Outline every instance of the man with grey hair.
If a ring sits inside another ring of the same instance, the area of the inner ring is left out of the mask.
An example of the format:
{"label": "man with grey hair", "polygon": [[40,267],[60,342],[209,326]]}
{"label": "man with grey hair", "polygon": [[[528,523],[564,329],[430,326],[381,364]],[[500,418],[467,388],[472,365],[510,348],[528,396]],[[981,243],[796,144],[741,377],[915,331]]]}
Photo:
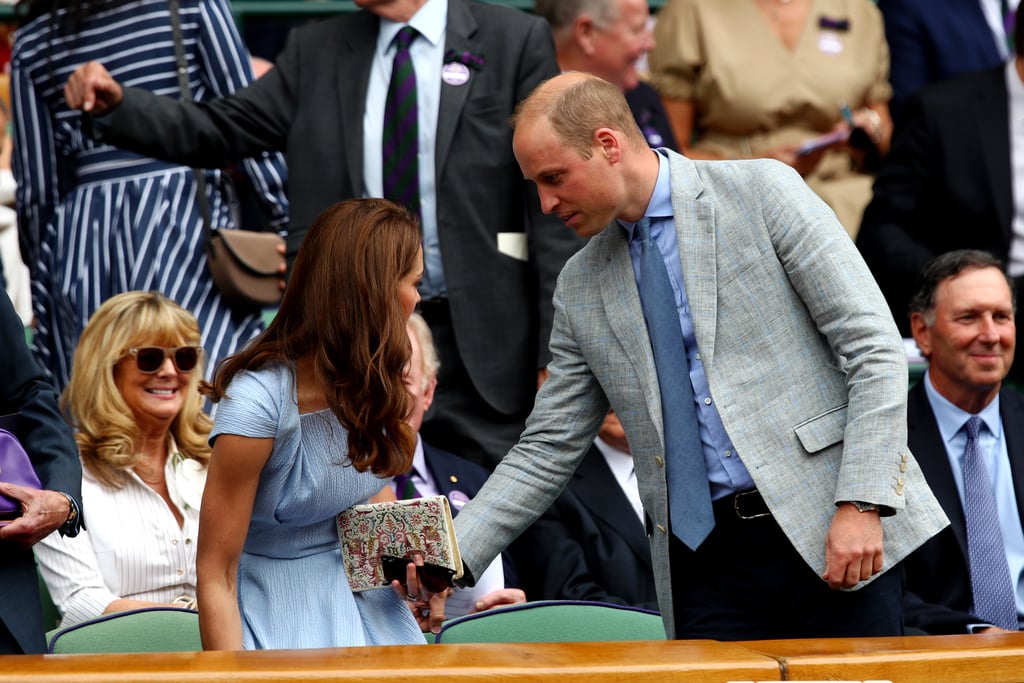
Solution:
{"label": "man with grey hair", "polygon": [[660,99],[655,90],[640,78],[637,62],[655,46],[650,24],[650,15],[647,0],[535,0],[534,13],[546,19],[553,33],[559,66],[564,71],[581,71],[596,75],[620,87],[650,147],[678,149],[674,135]]}
{"label": "man with grey hair", "polygon": [[1000,260],[981,250],[960,250],[941,254],[926,265],[919,279],[919,287],[909,306],[912,334],[930,365],[924,377],[910,392],[908,403],[908,440],[935,495],[951,520],[951,524],[906,560],[907,591],[905,609],[907,626],[933,634],[969,633],[996,628],[1018,631],[1024,611],[1024,474],[1024,395],[1001,385],[1015,357],[1015,289]]}

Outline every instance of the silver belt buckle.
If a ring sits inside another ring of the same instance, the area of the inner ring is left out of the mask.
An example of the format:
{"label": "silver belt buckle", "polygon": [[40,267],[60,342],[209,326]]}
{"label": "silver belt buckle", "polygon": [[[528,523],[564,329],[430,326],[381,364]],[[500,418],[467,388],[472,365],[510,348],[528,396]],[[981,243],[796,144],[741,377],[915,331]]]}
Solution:
{"label": "silver belt buckle", "polygon": [[740,509],[740,499],[744,496],[758,495],[758,491],[749,491],[742,493],[736,494],[733,499],[734,510],[736,513],[737,517],[743,520],[751,520],[764,517],[771,516],[770,509],[769,511],[748,515],[743,514]]}

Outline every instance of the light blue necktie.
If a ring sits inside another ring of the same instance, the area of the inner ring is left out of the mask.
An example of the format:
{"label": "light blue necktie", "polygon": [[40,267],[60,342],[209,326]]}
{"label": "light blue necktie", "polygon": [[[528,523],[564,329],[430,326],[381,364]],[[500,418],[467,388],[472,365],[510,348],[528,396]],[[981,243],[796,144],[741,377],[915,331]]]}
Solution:
{"label": "light blue necktie", "polygon": [[975,615],[990,624],[1011,630],[1018,630],[1016,603],[1000,529],[997,508],[986,466],[979,445],[979,436],[983,421],[977,416],[971,416],[963,428],[967,435],[964,457],[964,509],[967,539],[969,567]]}
{"label": "light blue necktie", "polygon": [[665,458],[672,532],[688,547],[695,550],[705,539],[714,525],[707,472],[700,438],[685,346],[673,292],[658,244],[651,238],[651,219],[645,216],[636,224],[634,239],[638,240],[640,248],[639,264],[641,301],[652,345],[661,397],[664,428]]}

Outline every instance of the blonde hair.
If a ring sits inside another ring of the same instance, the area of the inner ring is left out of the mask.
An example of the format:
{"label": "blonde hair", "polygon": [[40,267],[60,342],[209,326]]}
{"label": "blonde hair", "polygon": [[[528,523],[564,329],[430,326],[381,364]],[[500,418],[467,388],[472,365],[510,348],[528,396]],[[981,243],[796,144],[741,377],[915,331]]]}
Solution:
{"label": "blonde hair", "polygon": [[[194,316],[176,303],[157,292],[130,291],[111,297],[96,310],[83,331],[74,354],[71,376],[61,401],[76,432],[76,439],[84,466],[102,483],[117,488],[126,483],[126,472],[136,464],[142,435],[135,418],[115,382],[114,369],[130,348],[157,345],[170,346],[199,345],[201,340],[199,326]],[[190,373],[182,407],[169,429],[182,456],[207,464],[210,456],[208,438],[212,425],[210,418],[202,411],[202,398],[198,391],[198,385],[203,373],[203,361],[201,356],[196,368]]]}

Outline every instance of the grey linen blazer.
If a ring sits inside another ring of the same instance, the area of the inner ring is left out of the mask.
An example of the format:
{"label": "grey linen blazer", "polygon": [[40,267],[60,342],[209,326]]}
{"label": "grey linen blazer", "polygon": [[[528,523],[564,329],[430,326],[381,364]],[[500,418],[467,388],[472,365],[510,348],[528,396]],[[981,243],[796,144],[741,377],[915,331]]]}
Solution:
{"label": "grey linen blazer", "polygon": [[[695,162],[670,152],[672,198],[685,289],[711,391],[728,434],[782,529],[807,563],[819,575],[825,571],[825,539],[838,500],[865,500],[891,507],[897,514],[884,519],[886,570],[948,524],[907,446],[906,418],[907,365],[902,344],[884,300],[862,259],[831,211],[790,168],[772,160]],[[610,403],[618,414],[633,452],[642,502],[653,524],[651,544],[658,599],[669,637],[674,636],[662,419],[658,384],[624,231],[612,223],[566,264],[556,290],[550,379],[543,385],[523,436],[455,522],[465,564],[470,571],[484,566],[550,504],[565,485],[596,433]]]}

